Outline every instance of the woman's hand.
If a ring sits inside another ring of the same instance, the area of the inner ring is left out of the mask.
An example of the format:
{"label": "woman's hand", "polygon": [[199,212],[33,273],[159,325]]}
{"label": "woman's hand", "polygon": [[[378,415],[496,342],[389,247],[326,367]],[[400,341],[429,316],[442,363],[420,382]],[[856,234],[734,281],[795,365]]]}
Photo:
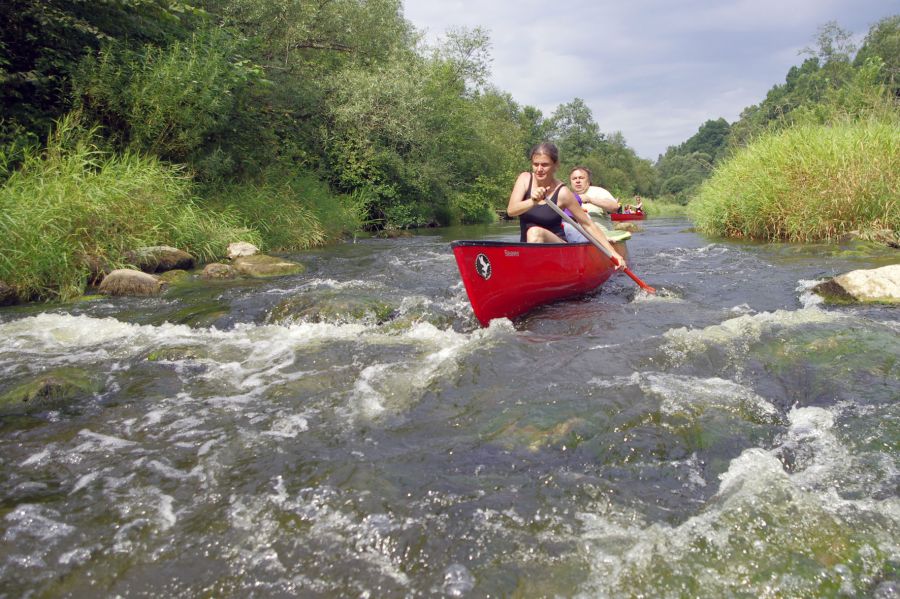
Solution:
{"label": "woman's hand", "polygon": [[620,271],[624,271],[627,266],[624,258],[617,252],[613,251],[612,254],[613,261],[616,262],[615,266],[615,270]]}
{"label": "woman's hand", "polygon": [[548,191],[548,187],[535,187],[531,196],[531,199],[536,203],[544,200]]}

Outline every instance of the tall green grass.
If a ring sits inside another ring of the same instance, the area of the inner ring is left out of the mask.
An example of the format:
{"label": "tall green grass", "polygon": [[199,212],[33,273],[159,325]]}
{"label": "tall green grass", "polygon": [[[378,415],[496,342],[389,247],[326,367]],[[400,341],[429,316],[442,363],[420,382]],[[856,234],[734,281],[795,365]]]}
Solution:
{"label": "tall green grass", "polygon": [[[643,198],[643,210],[648,217],[659,217],[666,218],[683,217],[687,215],[687,207],[674,201],[666,201],[658,199],[647,198]],[[634,203],[627,201],[624,203]]]}
{"label": "tall green grass", "polygon": [[764,134],[717,169],[711,178],[704,183],[689,207],[689,213],[699,231],[709,235],[762,240],[780,240],[796,242],[832,240],[850,233],[863,237],[881,236],[885,231],[895,234],[900,228],[900,116],[894,112],[852,120],[846,119],[830,124],[798,124],[786,130]]}
{"label": "tall green grass", "polygon": [[152,158],[132,153],[112,154],[97,147],[95,131],[80,128],[76,115],[62,119],[44,151],[29,152],[0,188],[0,279],[13,287],[21,299],[67,300],[81,294],[98,263],[107,269],[126,265],[125,252],[141,246],[167,244],[186,250],[203,262],[224,255],[228,243],[239,240],[259,243],[259,235],[240,225],[235,215],[227,212],[215,213],[200,209],[193,200],[193,185],[181,170]]}
{"label": "tall green grass", "polygon": [[360,228],[364,212],[363,202],[352,197],[333,194],[325,183],[317,179],[310,173],[288,173],[278,169],[270,169],[255,182],[232,183],[207,190],[203,204],[218,210],[226,210],[234,214],[245,226],[254,228],[259,234],[263,249],[278,251],[300,250],[318,246],[344,237]]}

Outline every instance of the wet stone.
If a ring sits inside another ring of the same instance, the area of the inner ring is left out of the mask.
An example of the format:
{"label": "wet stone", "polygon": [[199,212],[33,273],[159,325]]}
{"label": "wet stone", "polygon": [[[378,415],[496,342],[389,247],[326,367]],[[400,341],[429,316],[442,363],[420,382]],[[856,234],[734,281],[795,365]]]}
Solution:
{"label": "wet stone", "polygon": [[12,388],[0,396],[0,414],[32,414],[52,410],[63,409],[81,398],[100,392],[102,388],[86,371],[74,368],[60,368],[33,378]]}
{"label": "wet stone", "polygon": [[389,321],[397,315],[397,307],[383,300],[372,297],[343,297],[299,296],[282,301],[272,309],[267,320],[271,323],[281,324],[300,321],[313,322],[351,322],[364,321],[379,324]]}
{"label": "wet stone", "polygon": [[242,275],[253,277],[268,277],[292,275],[301,273],[306,270],[302,264],[288,260],[262,254],[240,257],[234,260],[233,267]]}

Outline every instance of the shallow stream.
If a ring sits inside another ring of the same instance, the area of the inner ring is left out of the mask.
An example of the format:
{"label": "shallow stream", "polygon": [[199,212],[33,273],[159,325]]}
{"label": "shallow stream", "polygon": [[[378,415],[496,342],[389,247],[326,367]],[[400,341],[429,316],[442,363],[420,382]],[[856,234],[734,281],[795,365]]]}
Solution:
{"label": "shallow stream", "polygon": [[64,400],[3,408],[0,421],[0,597],[809,597],[814,596],[897,597],[900,592],[900,311],[892,307],[824,307],[809,290],[815,279],[898,262],[897,251],[881,248],[737,243],[703,239],[683,220],[649,219],[629,243],[632,269],[662,293],[649,297],[622,275],[593,295],[543,308],[515,322],[501,320],[482,330],[473,317],[449,247],[451,239],[517,239],[513,224],[439,230],[394,240],[367,239],[291,256],[309,267],[303,275],[250,283],[188,284],[151,299],[99,299],[63,306],[37,305],[0,310],[0,396],[46,376],[66,382]]}

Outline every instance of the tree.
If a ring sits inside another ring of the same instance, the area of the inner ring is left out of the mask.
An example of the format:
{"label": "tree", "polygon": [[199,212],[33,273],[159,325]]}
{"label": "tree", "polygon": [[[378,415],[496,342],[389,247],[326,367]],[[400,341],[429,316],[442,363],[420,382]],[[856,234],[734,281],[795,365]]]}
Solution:
{"label": "tree", "polygon": [[572,102],[559,106],[550,118],[550,136],[558,145],[561,153],[567,163],[578,163],[582,161],[599,147],[603,137],[597,124],[594,120],[590,109],[581,98],[575,98]]}
{"label": "tree", "polygon": [[871,58],[878,57],[883,62],[882,77],[882,82],[886,84],[895,96],[900,96],[900,15],[895,15],[881,20],[871,28],[854,60],[854,66],[860,68]]}
{"label": "tree", "polygon": [[71,76],[84,56],[96,53],[104,43],[118,39],[135,48],[145,44],[162,45],[168,41],[186,36],[197,22],[201,22],[206,14],[196,8],[196,3],[180,2],[176,5],[166,0],[111,0],[103,2],[86,2],[82,0],[6,0],[0,4],[0,22],[4,23],[0,33],[0,101],[5,126],[33,132],[43,138],[55,119],[69,109]]}
{"label": "tree", "polygon": [[437,58],[444,60],[451,65],[459,80],[464,82],[466,89],[473,93],[483,90],[488,81],[492,59],[490,53],[490,37],[486,30],[480,27],[469,29],[457,27],[449,29],[443,42],[436,51]]}

